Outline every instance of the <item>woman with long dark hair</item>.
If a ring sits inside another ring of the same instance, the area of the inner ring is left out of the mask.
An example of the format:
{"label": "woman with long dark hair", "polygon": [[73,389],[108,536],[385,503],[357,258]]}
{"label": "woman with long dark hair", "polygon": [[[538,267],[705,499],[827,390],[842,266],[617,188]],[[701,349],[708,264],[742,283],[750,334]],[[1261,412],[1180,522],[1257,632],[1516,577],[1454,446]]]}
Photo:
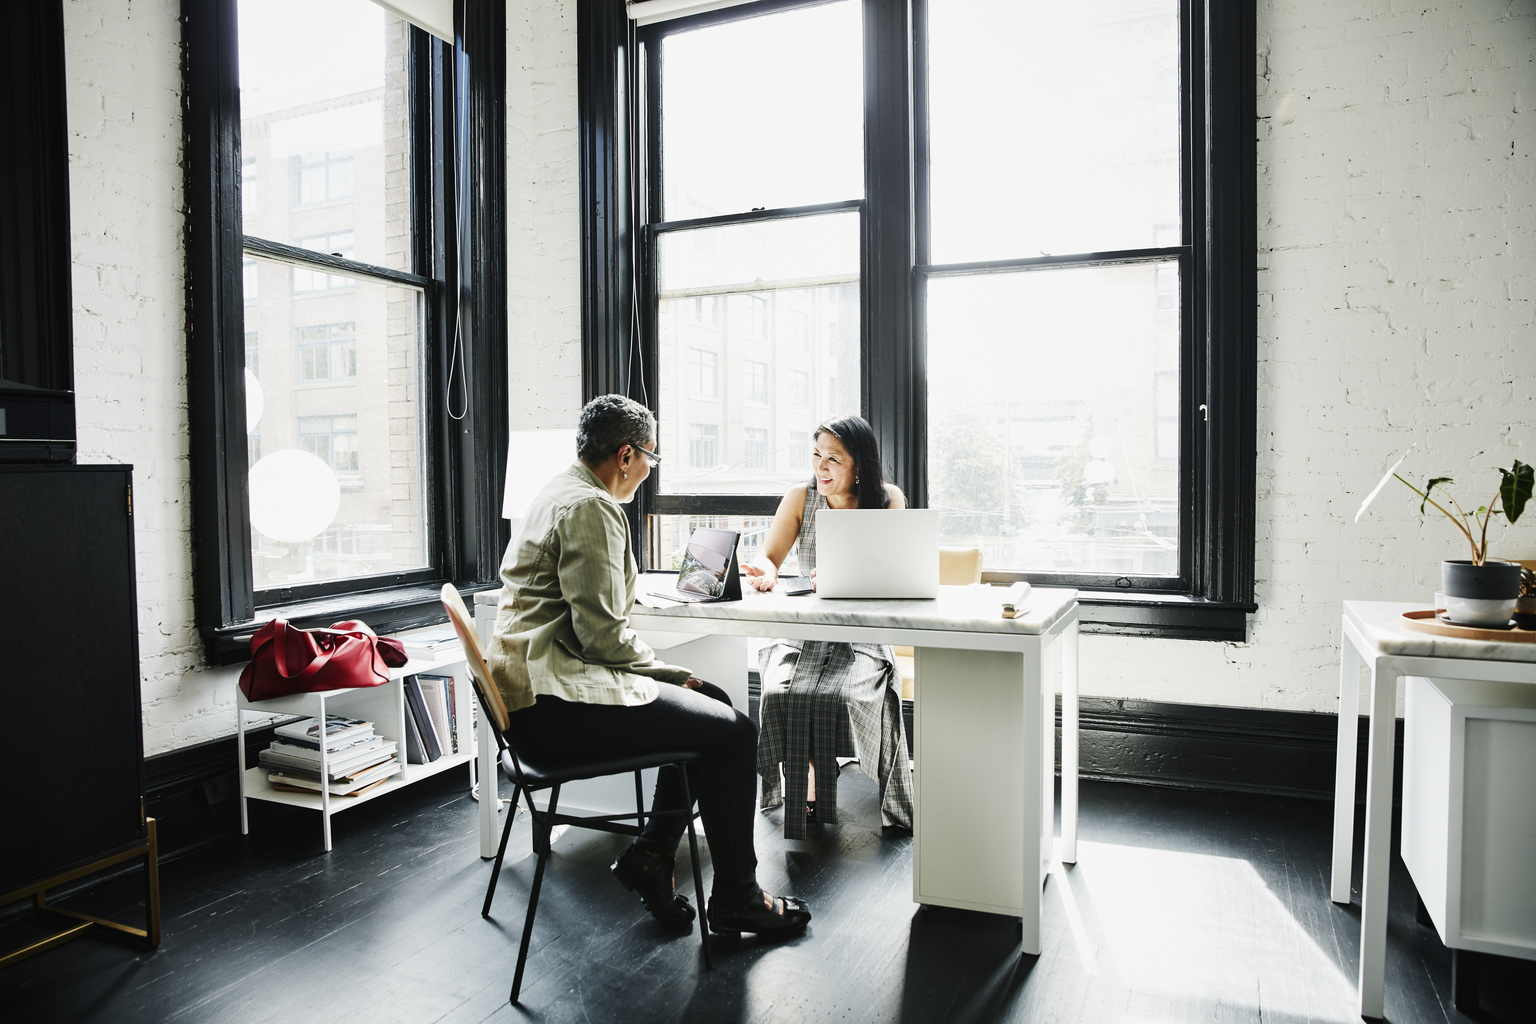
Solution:
{"label": "woman with long dark hair", "polygon": [[[761,705],[757,767],[764,780],[762,807],[778,804],[783,775],[785,838],[805,838],[807,821],[836,822],[837,757],[857,757],[860,768],[880,785],[882,826],[913,827],[913,786],[902,721],[899,682],[893,651],[886,645],[780,639],[761,651]],[[825,421],[813,434],[812,480],[792,486],[782,500],[763,543],[762,556],[743,567],[751,586],[760,591],[772,590],[791,547],[797,547],[800,572],[816,579],[816,512],[822,509],[905,509],[906,501],[898,487],[884,481],[877,440],[869,423],[857,415]]]}

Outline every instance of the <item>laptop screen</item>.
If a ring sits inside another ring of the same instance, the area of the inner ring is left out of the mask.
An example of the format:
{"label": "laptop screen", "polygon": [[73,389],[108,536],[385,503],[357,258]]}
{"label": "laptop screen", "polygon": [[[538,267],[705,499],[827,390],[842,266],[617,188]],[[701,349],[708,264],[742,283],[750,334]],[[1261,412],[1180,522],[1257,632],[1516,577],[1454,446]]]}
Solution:
{"label": "laptop screen", "polygon": [[739,536],[737,531],[701,528],[692,532],[679,569],[677,588],[681,591],[714,597],[719,595],[724,587],[726,573]]}

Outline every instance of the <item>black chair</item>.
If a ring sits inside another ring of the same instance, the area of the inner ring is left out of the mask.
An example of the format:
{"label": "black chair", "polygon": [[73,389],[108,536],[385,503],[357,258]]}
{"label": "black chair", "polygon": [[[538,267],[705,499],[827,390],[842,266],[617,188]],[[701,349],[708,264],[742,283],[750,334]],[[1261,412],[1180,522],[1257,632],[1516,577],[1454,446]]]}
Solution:
{"label": "black chair", "polygon": [[[511,720],[499,692],[492,683],[477,632],[473,628],[461,597],[452,585],[444,584],[441,597],[463,645],[468,669],[483,712],[487,714],[498,744],[501,769],[514,784],[514,793],[506,818],[482,910],[482,917],[488,917],[519,801],[526,794],[537,860],[509,1002],[516,1004],[519,995],[544,872],[551,851],[552,831],[556,825],[569,825],[627,835],[640,835],[648,816],[681,815],[686,817],[695,890],[699,898],[698,923],[706,969],[712,969],[704,891],[693,818],[693,802],[684,766],[700,756],[692,751],[660,752],[625,758],[588,759],[575,764],[540,765],[520,756],[504,734]],[[634,772],[637,811],[605,815],[575,816],[558,813],[559,790],[564,783]],[[675,764],[680,773],[685,807],[673,811],[645,812],[641,771]],[[533,793],[549,791],[548,807],[541,811],[535,804]],[[494,788],[482,788],[481,799],[494,799]]]}

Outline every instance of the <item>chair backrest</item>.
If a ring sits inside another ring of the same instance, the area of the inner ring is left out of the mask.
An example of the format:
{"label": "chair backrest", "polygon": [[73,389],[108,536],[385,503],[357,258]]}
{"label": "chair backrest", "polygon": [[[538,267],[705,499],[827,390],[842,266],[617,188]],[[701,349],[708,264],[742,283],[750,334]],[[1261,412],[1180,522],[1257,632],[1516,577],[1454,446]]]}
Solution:
{"label": "chair backrest", "polygon": [[492,679],[478,635],[461,596],[451,584],[444,584],[441,591],[442,602],[462,644],[469,672],[482,708],[498,734],[507,730],[510,721],[507,709]]}
{"label": "chair backrest", "polygon": [[939,552],[939,566],[940,584],[945,585],[970,585],[981,581],[983,553],[979,548],[940,547]]}

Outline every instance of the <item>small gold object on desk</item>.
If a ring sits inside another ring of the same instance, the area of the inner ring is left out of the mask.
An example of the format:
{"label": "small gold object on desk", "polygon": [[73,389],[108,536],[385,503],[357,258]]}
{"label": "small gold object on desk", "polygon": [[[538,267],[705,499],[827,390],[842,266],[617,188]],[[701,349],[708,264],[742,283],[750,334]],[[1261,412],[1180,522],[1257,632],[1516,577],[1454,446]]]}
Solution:
{"label": "small gold object on desk", "polygon": [[1484,641],[1536,643],[1536,631],[1514,626],[1505,629],[1474,627],[1457,625],[1439,617],[1434,610],[1402,612],[1402,627],[1411,631],[1455,638]]}

